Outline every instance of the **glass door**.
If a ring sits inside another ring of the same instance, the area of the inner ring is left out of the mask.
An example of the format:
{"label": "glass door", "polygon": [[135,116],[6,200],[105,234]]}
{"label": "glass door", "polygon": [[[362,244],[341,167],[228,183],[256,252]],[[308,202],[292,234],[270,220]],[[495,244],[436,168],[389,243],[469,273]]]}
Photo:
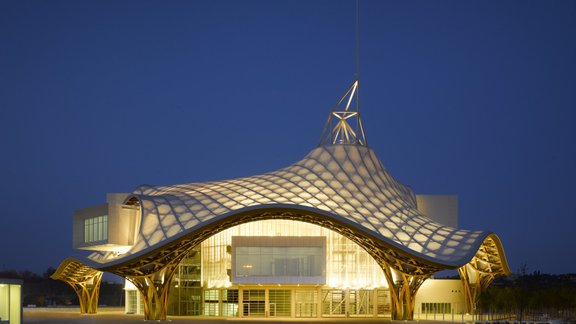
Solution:
{"label": "glass door", "polygon": [[322,290],[322,312],[323,316],[344,316],[346,311],[345,306],[345,290],[339,290],[335,289],[333,290]]}
{"label": "glass door", "polygon": [[248,317],[265,317],[265,289],[260,289],[258,290],[243,290],[243,316]]}
{"label": "glass door", "polygon": [[296,306],[295,315],[297,317],[317,317],[318,315],[317,309],[318,301],[318,294],[317,290],[300,290],[295,290],[295,308]]}

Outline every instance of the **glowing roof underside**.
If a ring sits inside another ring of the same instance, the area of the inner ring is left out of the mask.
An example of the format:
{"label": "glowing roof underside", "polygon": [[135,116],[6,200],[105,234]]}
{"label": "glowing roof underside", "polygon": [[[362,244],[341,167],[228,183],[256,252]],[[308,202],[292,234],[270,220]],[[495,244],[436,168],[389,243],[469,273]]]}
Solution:
{"label": "glowing roof underside", "polygon": [[110,260],[110,254],[103,255],[98,253],[92,254],[92,260],[101,263],[130,259],[147,251],[154,250],[166,243],[204,226],[208,222],[215,221],[246,210],[275,207],[288,207],[316,212],[353,225],[359,230],[417,257],[450,267],[460,266],[470,261],[490,232],[461,230],[444,226],[433,221],[417,211],[414,193],[389,175],[373,151],[367,147],[359,145],[330,145],[317,147],[303,159],[288,167],[267,174],[231,180],[166,186],[141,186],[132,193],[141,203],[142,215],[139,234],[135,244],[127,253]]}

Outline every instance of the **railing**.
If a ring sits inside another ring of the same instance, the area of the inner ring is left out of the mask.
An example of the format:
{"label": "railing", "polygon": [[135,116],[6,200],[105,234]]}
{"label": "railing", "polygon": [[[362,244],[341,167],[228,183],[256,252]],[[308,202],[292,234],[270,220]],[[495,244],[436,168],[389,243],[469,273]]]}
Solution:
{"label": "railing", "polygon": [[414,312],[414,320],[429,321],[457,322],[462,323],[520,323],[575,323],[576,315],[576,309],[565,309],[560,311],[556,310],[550,311],[546,311],[524,310],[522,317],[522,321],[520,322],[520,316],[514,312],[493,312],[478,314],[465,314],[453,312],[449,313],[432,312],[424,313]]}
{"label": "railing", "polygon": [[514,321],[515,315],[507,313],[489,314],[466,314],[453,312],[449,313],[435,313],[437,312],[420,313],[414,312],[414,320],[432,321],[455,322],[463,323],[478,322],[506,321]]}

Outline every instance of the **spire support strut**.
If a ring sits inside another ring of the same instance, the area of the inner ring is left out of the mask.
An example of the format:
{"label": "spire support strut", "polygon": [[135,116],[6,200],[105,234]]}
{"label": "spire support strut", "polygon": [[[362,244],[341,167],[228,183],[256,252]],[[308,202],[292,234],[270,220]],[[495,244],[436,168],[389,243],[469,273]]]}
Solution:
{"label": "spire support strut", "polygon": [[323,132],[319,146],[325,145],[344,144],[354,144],[367,146],[367,143],[360,115],[358,104],[358,87],[359,83],[357,79],[340,99],[330,113]]}

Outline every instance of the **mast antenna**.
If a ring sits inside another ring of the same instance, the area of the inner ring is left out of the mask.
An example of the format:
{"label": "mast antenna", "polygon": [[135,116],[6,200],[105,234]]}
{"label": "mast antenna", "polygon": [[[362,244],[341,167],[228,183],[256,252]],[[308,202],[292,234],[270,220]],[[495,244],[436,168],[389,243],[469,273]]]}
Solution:
{"label": "mast antenna", "polygon": [[360,80],[360,69],[359,48],[359,0],[356,0],[356,14],[355,18],[356,22],[355,27],[355,43],[356,41],[355,47],[356,65],[355,70],[355,74],[356,80]]}
{"label": "mast antenna", "polygon": [[346,92],[332,109],[324,128],[319,145],[352,144],[367,146],[366,138],[359,110],[359,83],[360,73],[359,50],[359,0],[356,0],[355,49],[355,80]]}

